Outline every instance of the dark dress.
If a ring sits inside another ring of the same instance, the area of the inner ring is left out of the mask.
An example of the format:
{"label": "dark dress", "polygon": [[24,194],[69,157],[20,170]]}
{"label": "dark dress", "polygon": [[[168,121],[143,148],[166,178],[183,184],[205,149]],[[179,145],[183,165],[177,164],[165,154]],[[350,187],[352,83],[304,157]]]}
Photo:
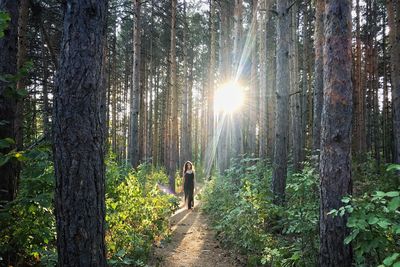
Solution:
{"label": "dark dress", "polygon": [[184,185],[185,201],[187,201],[188,205],[188,209],[191,209],[194,205],[194,172],[190,173],[185,173],[184,181]]}

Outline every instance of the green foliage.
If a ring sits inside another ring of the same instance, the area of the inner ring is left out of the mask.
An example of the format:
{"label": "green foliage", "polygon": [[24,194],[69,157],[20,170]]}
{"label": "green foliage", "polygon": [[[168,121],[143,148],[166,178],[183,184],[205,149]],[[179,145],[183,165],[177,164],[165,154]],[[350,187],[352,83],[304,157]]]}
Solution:
{"label": "green foliage", "polygon": [[10,18],[9,14],[3,11],[0,11],[0,37],[1,39],[4,35],[4,32],[8,26],[9,20],[10,22]]}
{"label": "green foliage", "polygon": [[247,257],[247,264],[251,266],[258,266],[262,264],[277,266],[315,266],[318,248],[317,237],[318,211],[318,194],[317,177],[310,166],[306,164],[303,173],[292,175],[288,178],[287,193],[287,204],[284,209],[273,204],[270,189],[271,166],[257,159],[245,158],[233,163],[232,167],[222,176],[217,176],[207,183],[202,195],[204,202],[203,208],[209,214],[212,219],[219,238],[223,243],[236,250]]}
{"label": "green foliage", "polygon": [[0,227],[2,230],[0,233],[0,255],[6,255],[10,256],[12,261],[33,264],[40,261],[42,266],[54,266],[56,262],[55,233],[55,222],[53,204],[54,178],[53,174],[54,172],[51,160],[51,150],[49,145],[40,145],[34,149],[23,153],[23,156],[26,160],[21,177],[18,195],[14,201],[8,203],[0,213]]}
{"label": "green foliage", "polygon": [[109,160],[107,175],[107,188],[106,201],[107,213],[106,217],[107,227],[106,240],[109,260],[109,264],[115,266],[143,266],[147,259],[151,247],[153,243],[158,242],[169,235],[169,229],[168,220],[173,211],[178,208],[179,202],[175,196],[161,192],[162,184],[168,183],[168,178],[163,170],[153,168],[151,165],[141,165],[136,172],[131,172],[127,166],[119,165],[115,162]]}
{"label": "green foliage", "polygon": [[345,197],[342,201],[345,205],[337,210],[332,210],[330,213],[335,216],[343,216],[345,213],[349,215],[347,226],[351,231],[349,236],[345,239],[345,243],[352,244],[355,254],[355,259],[358,266],[364,266],[377,265],[383,262],[383,266],[393,266],[400,265],[400,259],[397,252],[400,252],[400,215],[399,211],[400,203],[400,191],[394,191],[384,192],[382,191],[377,191],[372,194],[366,193],[359,197]]}
{"label": "green foliage", "polygon": [[[149,250],[154,242],[159,242],[169,234],[168,220],[170,215],[179,205],[178,199],[174,196],[162,192],[162,184],[167,182],[168,178],[162,169],[156,169],[149,165],[141,165],[135,173],[127,165],[118,163],[112,155],[106,159],[106,206],[107,210],[106,219],[107,225],[106,236],[107,256],[111,266],[144,266],[147,259]],[[53,164],[51,158],[51,150],[49,145],[40,145],[34,149],[20,153],[25,158],[17,199],[7,204],[0,212],[0,265],[5,265],[9,263],[21,263],[28,265],[55,266],[57,262],[55,220],[53,203],[54,199],[54,186],[55,182]]]}

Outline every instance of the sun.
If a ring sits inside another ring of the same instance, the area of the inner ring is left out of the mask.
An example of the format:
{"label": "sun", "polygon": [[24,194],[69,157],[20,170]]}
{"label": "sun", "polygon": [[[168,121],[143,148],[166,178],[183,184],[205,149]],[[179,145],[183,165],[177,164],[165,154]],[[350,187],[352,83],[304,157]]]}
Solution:
{"label": "sun", "polygon": [[214,98],[214,108],[215,112],[233,113],[237,111],[241,108],[244,103],[245,98],[244,93],[244,89],[236,82],[232,81],[222,85],[215,93]]}

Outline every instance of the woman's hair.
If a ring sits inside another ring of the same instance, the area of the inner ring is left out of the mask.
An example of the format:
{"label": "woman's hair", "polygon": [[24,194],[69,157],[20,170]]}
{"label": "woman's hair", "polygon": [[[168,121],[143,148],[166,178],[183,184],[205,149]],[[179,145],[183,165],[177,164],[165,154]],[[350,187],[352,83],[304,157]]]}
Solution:
{"label": "woman's hair", "polygon": [[194,167],[192,163],[193,162],[187,161],[186,161],[183,168],[183,173],[185,174],[188,169],[188,164],[189,164],[193,167],[191,168],[194,173]]}

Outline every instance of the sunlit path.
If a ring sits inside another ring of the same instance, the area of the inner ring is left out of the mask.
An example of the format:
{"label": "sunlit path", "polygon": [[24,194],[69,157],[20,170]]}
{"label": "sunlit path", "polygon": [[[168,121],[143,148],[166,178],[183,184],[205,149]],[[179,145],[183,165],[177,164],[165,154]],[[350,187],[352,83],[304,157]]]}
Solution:
{"label": "sunlit path", "polygon": [[206,218],[200,209],[201,203],[195,201],[194,211],[187,210],[184,206],[171,217],[172,237],[170,242],[155,249],[152,261],[150,266],[177,267],[192,267],[214,266],[223,267],[238,266],[228,253],[228,252],[221,248],[218,242],[215,238],[215,234],[210,228]]}

